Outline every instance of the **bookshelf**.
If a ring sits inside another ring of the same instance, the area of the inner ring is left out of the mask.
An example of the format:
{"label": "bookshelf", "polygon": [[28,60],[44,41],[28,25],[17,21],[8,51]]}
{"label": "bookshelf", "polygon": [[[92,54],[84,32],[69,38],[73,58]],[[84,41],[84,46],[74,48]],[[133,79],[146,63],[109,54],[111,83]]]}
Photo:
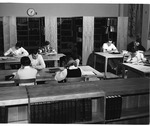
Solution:
{"label": "bookshelf", "polygon": [[[43,122],[44,123],[93,123],[97,122],[102,123],[104,123],[104,99],[105,93],[99,89],[82,87],[75,87],[61,86],[58,88],[57,86],[52,88],[47,85],[44,86],[40,85],[41,86],[32,87],[28,87],[28,91],[30,96],[30,103],[32,107],[31,111],[30,112],[31,123],[36,123],[39,121],[39,117],[35,114],[34,110],[37,104],[42,104],[42,108],[43,107],[46,105],[52,106],[44,112],[44,107],[43,111],[39,110],[38,112],[41,113],[41,114],[37,114],[40,116],[42,114],[43,116],[46,115],[54,118],[52,119],[48,119]],[[48,115],[46,112],[48,111],[53,111],[49,113],[53,113],[55,115]],[[38,93],[41,88],[45,92],[43,93]],[[51,109],[51,107],[55,107],[52,110]],[[60,118],[56,117],[60,116]],[[60,119],[64,118],[63,119],[63,120]]]}
{"label": "bookshelf", "polygon": [[[75,82],[71,84],[54,84],[50,85],[50,84],[41,85],[24,87],[2,87],[0,90],[0,107],[8,107],[8,123],[61,123],[88,124],[92,124],[96,123],[103,124],[149,124],[149,78],[131,78],[129,79],[118,79],[112,82],[112,80],[88,81],[84,82]],[[121,110],[118,116],[115,115],[118,111],[119,106],[113,103],[120,102],[113,98],[121,97]],[[113,99],[109,104],[110,108],[108,112],[108,97]],[[111,117],[107,118],[110,111],[112,112]],[[4,114],[6,120],[7,118],[7,112],[6,115]],[[52,113],[55,115],[50,115]]]}
{"label": "bookshelf", "polygon": [[103,44],[104,43],[108,41],[108,38],[110,38],[114,41],[112,42],[115,42],[115,45],[117,45],[116,41],[117,43],[117,18],[115,17],[95,17],[94,20],[94,49],[95,53],[97,51],[101,51],[101,48]]}
{"label": "bookshelf", "polygon": [[20,43],[21,41],[22,46],[30,52],[31,49],[42,46],[42,45],[45,40],[44,26],[45,28],[44,18],[42,17],[35,18],[35,17],[30,18],[26,17],[18,17],[16,18],[17,34],[17,39]]}
{"label": "bookshelf", "polygon": [[57,18],[57,32],[58,36],[57,34],[58,42],[58,52],[60,53],[64,53],[62,54],[68,55],[72,54],[76,56],[77,55],[79,55],[82,59],[82,41],[83,25],[82,27],[83,23],[83,18],[81,17],[61,17]]}

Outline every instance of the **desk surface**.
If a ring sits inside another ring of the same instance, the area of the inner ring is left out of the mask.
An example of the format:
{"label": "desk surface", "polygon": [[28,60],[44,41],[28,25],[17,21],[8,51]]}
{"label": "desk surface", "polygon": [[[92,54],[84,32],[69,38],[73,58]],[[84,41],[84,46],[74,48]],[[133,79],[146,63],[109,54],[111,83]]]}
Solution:
{"label": "desk surface", "polygon": [[1,87],[0,90],[0,106],[4,106],[7,105],[5,106],[11,105],[26,104],[28,103],[28,100],[26,91],[25,87],[22,87],[17,86],[13,87]]}
{"label": "desk surface", "polygon": [[[44,80],[54,80],[54,77],[55,73],[51,73],[49,70],[49,69],[53,69],[53,67],[49,68],[46,68],[38,72],[37,79],[37,81]],[[89,66],[79,66],[84,72],[85,70],[85,74],[87,71],[87,75],[86,74],[83,76],[96,77],[104,77],[104,75],[98,71],[93,68]],[[0,73],[0,82],[1,80],[0,84],[4,83],[1,81],[5,81],[5,76],[10,75],[18,70],[1,70]],[[91,71],[94,73],[91,75],[88,74],[90,70]],[[63,69],[63,67],[58,67],[61,69]]]}
{"label": "desk surface", "polygon": [[123,58],[123,54],[113,54],[101,52],[95,52],[96,55],[98,55],[108,58]]}
{"label": "desk surface", "polygon": [[[126,95],[144,93],[149,93],[150,79],[148,78],[131,78],[129,79],[118,79],[114,81],[110,80],[105,80],[90,82],[91,81],[83,82],[77,82],[74,84],[58,84],[54,86],[48,85],[44,85],[30,86],[26,87],[28,91],[31,98],[31,102],[37,102],[50,100],[54,101],[53,100],[69,99],[71,94],[71,98],[76,97],[82,98],[81,97],[83,96],[79,96],[83,93],[84,97],[86,97],[86,95],[84,94],[99,96],[103,96],[105,92],[106,97],[107,96],[112,95]],[[27,96],[25,91],[25,87],[2,87],[4,88],[0,88],[0,106],[5,105],[13,105],[18,104],[27,103]],[[92,94],[88,93],[89,90]]]}
{"label": "desk surface", "polygon": [[122,64],[126,67],[132,68],[141,72],[146,73],[150,73],[150,66],[138,65],[137,65],[130,63],[124,63]]}
{"label": "desk surface", "polygon": [[[60,60],[61,57],[66,56],[63,54],[56,54],[54,55],[42,55],[45,62],[46,61],[56,61]],[[0,63],[19,63],[20,62],[20,58],[14,57],[0,57]]]}
{"label": "desk surface", "polygon": [[[105,94],[106,96],[113,95],[126,95],[144,93],[148,93],[149,91],[149,87],[150,83],[149,82],[150,80],[146,78],[134,78],[130,79],[120,79],[116,80],[113,84],[112,80],[105,80],[90,82],[91,81],[83,82],[77,82],[74,84],[65,84],[67,85],[61,84],[55,84],[55,86],[47,85],[42,85],[27,87],[31,99],[29,100],[32,102],[51,101],[63,100],[72,99],[76,97],[80,98],[84,97],[88,97],[92,95],[94,97],[101,96]],[[141,85],[142,83],[142,87]],[[92,93],[89,93],[90,92]]]}

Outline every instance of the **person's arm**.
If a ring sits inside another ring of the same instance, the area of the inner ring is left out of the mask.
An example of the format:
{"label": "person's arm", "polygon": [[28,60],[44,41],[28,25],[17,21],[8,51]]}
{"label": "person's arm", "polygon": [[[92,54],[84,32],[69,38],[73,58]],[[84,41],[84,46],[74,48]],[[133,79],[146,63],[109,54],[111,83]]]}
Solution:
{"label": "person's arm", "polygon": [[11,48],[7,50],[4,54],[4,56],[6,56],[12,53],[12,49]]}
{"label": "person's arm", "polygon": [[67,69],[62,70],[64,71],[60,71],[56,72],[56,74],[54,78],[56,81],[61,81],[65,79],[67,75]]}
{"label": "person's arm", "polygon": [[105,44],[105,42],[102,47],[102,51],[105,52],[107,52],[107,48]]}
{"label": "person's arm", "polygon": [[118,50],[114,44],[112,44],[112,52],[118,52]]}
{"label": "person's arm", "polygon": [[22,46],[21,48],[22,56],[28,56],[29,54],[27,50],[25,50]]}

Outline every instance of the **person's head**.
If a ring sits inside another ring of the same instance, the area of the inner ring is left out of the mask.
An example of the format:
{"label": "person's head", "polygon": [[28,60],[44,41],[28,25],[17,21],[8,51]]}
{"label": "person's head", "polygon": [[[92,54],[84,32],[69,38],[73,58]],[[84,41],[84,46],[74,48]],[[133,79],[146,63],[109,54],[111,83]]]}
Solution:
{"label": "person's head", "polygon": [[113,40],[109,38],[107,43],[109,47],[111,45],[113,41],[111,41]]}
{"label": "person's head", "polygon": [[38,51],[39,51],[37,47],[35,50],[34,48],[31,52],[32,56],[33,59],[37,59],[38,55]]}
{"label": "person's head", "polygon": [[17,42],[15,46],[16,50],[17,49],[21,48],[21,43],[19,42]]}
{"label": "person's head", "polygon": [[75,60],[71,57],[69,57],[67,62],[66,67],[75,66],[77,66],[77,64]]}
{"label": "person's head", "polygon": [[137,38],[135,42],[135,46],[139,46],[140,44],[140,40],[141,42],[140,38]]}
{"label": "person's head", "polygon": [[21,58],[21,62],[20,60],[22,66],[30,66],[31,62],[29,57],[27,56],[25,56]]}
{"label": "person's head", "polygon": [[44,46],[51,46],[51,43],[49,41],[45,41]]}

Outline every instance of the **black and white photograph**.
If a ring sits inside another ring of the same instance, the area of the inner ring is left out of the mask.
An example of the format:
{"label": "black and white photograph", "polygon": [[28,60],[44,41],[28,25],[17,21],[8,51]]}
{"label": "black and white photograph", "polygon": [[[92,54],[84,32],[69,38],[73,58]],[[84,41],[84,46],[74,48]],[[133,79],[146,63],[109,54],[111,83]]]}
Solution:
{"label": "black and white photograph", "polygon": [[101,3],[95,0],[91,1],[85,1],[83,0],[74,2],[68,1],[55,1],[51,2],[47,1],[2,1],[0,0],[0,124],[76,124],[80,125],[84,124],[129,125],[148,125],[150,122],[149,112],[150,106],[149,92],[150,82],[150,3],[143,1],[138,2],[134,1],[124,1],[120,3],[122,1],[104,1]]}

